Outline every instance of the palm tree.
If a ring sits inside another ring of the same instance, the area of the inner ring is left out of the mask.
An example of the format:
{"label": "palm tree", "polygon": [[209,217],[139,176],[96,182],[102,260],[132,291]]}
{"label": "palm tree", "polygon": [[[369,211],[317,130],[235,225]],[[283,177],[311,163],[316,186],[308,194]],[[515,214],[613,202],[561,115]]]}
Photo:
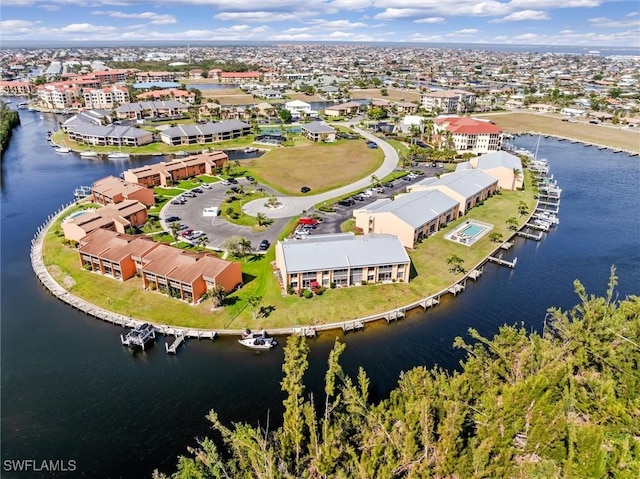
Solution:
{"label": "palm tree", "polygon": [[515,167],[513,169],[513,175],[512,190],[515,190],[515,186],[517,179],[521,176],[522,172],[519,168]]}
{"label": "palm tree", "polygon": [[518,229],[518,219],[515,217],[511,217],[506,220],[507,228],[508,229],[514,231]]}
{"label": "palm tree", "polygon": [[465,270],[462,266],[464,260],[456,254],[452,254],[452,255],[448,257],[446,261],[449,266],[450,264],[450,272],[453,274],[460,273],[464,273]]}
{"label": "palm tree", "polygon": [[271,223],[272,222],[271,218],[267,217],[264,213],[259,213],[256,215],[256,219],[258,226],[262,227],[267,225]]}
{"label": "palm tree", "polygon": [[180,224],[177,222],[173,222],[169,224],[169,228],[171,232],[171,234],[175,241],[176,239],[177,241],[177,235],[180,228]]}
{"label": "palm tree", "polygon": [[520,216],[524,216],[524,215],[528,214],[528,206],[523,200],[519,201],[517,205],[518,211]]}
{"label": "palm tree", "polygon": [[260,308],[259,308],[262,301],[262,296],[251,296],[247,298],[247,302],[251,309],[253,318],[254,320],[257,319],[257,318]]}
{"label": "palm tree", "polygon": [[243,237],[239,240],[238,245],[240,254],[245,258],[245,263],[249,254],[251,253],[252,249],[251,245],[251,241],[246,238]]}
{"label": "palm tree", "polygon": [[223,305],[226,298],[226,293],[223,287],[218,285],[208,290],[208,294],[212,301],[214,309]]}
{"label": "palm tree", "polygon": [[206,248],[205,247],[209,241],[209,239],[205,234],[204,236],[200,236],[196,241],[198,247],[202,248]]}
{"label": "palm tree", "polygon": [[377,187],[380,183],[380,182],[379,178],[375,175],[371,175],[371,179],[370,179],[372,187]]}

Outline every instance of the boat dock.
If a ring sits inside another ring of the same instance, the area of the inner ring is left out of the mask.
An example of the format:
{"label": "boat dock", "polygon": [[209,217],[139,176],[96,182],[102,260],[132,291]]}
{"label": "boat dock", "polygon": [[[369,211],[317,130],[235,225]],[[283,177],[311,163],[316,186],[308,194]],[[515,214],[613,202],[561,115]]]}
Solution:
{"label": "boat dock", "polygon": [[295,334],[299,336],[303,336],[309,338],[315,337],[317,336],[317,332],[315,328],[311,326],[307,326],[309,327],[301,327],[293,328],[293,334]]}
{"label": "boat dock", "polygon": [[516,234],[521,237],[523,237],[527,239],[531,239],[536,241],[540,241],[542,238],[542,232],[538,233],[538,235],[533,234],[522,231],[518,231]]}
{"label": "boat dock", "polygon": [[185,338],[184,334],[178,333],[175,337],[175,338],[171,345],[169,345],[166,341],[165,344],[165,349],[168,355],[169,354],[177,354],[177,350],[180,346],[181,344],[185,342]]}
{"label": "boat dock", "polygon": [[133,328],[130,332],[125,335],[120,335],[121,343],[133,349],[139,349],[145,351],[147,344],[154,341],[156,337],[156,329],[152,324],[144,323]]}
{"label": "boat dock", "polygon": [[345,322],[342,324],[342,328],[343,332],[348,333],[346,332],[362,330],[364,329],[364,321],[360,320],[352,320],[354,321]]}
{"label": "boat dock", "polygon": [[502,255],[498,256],[500,257],[495,257],[491,256],[487,257],[488,261],[495,263],[502,266],[506,266],[513,269],[516,265],[517,261],[517,256],[512,262],[502,259]]}
{"label": "boat dock", "polygon": [[387,323],[389,323],[393,321],[397,321],[404,318],[405,316],[405,310],[403,309],[399,309],[388,312],[385,316],[385,320],[386,318]]}
{"label": "boat dock", "polygon": [[450,287],[447,291],[455,296],[464,291],[466,287],[466,284],[462,283],[457,283]]}
{"label": "boat dock", "polygon": [[468,277],[474,280],[476,280],[482,275],[483,271],[481,268],[479,269],[475,269],[469,272]]}

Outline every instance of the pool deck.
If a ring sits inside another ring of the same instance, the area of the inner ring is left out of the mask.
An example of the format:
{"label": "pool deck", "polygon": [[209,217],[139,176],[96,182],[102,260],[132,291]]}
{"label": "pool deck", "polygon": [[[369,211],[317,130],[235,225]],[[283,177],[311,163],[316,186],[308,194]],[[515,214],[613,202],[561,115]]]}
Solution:
{"label": "pool deck", "polygon": [[[454,242],[466,246],[472,246],[478,240],[486,235],[493,229],[493,224],[487,223],[475,219],[466,221],[460,224],[456,229],[449,233],[445,234],[444,238]],[[467,236],[459,233],[471,226],[476,226],[483,229],[473,236]]]}

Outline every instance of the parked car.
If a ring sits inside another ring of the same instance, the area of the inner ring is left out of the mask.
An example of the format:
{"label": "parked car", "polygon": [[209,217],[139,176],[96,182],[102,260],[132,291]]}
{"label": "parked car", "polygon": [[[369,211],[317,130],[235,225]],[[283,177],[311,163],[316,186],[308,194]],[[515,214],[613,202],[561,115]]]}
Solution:
{"label": "parked car", "polygon": [[205,234],[203,231],[195,230],[197,231],[193,231],[189,236],[188,239],[193,240],[206,235]]}
{"label": "parked car", "polygon": [[203,183],[201,186],[201,188],[207,189],[211,189],[212,188],[210,184],[206,183]]}
{"label": "parked car", "polygon": [[303,186],[300,191],[302,192],[300,193],[308,193],[311,189],[309,187],[305,186]]}
{"label": "parked car", "polygon": [[299,224],[302,225],[317,225],[319,221],[317,219],[309,217],[301,217],[299,220]]}
{"label": "parked car", "polygon": [[180,221],[181,218],[177,216],[170,216],[165,219],[165,222],[170,223],[171,223],[175,222]]}
{"label": "parked car", "polygon": [[255,181],[254,177],[253,177],[249,175],[248,174],[245,178],[250,182],[254,182]]}
{"label": "parked car", "polygon": [[355,200],[351,198],[347,198],[347,199],[340,200],[338,203],[339,205],[347,207],[352,206],[355,204]]}
{"label": "parked car", "polygon": [[182,237],[187,238],[193,233],[193,230],[191,229],[187,229],[183,231],[180,234]]}
{"label": "parked car", "polygon": [[262,240],[259,246],[259,250],[264,251],[268,249],[270,245],[269,241],[265,239],[263,240]]}
{"label": "parked car", "polygon": [[373,149],[377,149],[378,147],[378,145],[377,144],[373,142],[370,142],[367,144],[368,148]]}
{"label": "parked car", "polygon": [[353,195],[353,199],[357,201],[364,201],[365,197],[359,194],[354,196]]}
{"label": "parked car", "polygon": [[201,194],[205,192],[200,188],[196,188],[192,190],[195,193]]}
{"label": "parked car", "polygon": [[227,186],[231,184],[228,180],[223,179],[220,183],[225,186]]}
{"label": "parked car", "polygon": [[234,178],[229,178],[227,181],[231,184],[236,184],[239,182]]}
{"label": "parked car", "polygon": [[188,201],[184,198],[180,197],[181,198],[176,198],[173,200],[171,202],[172,205],[183,205]]}
{"label": "parked car", "polygon": [[393,182],[387,182],[383,184],[384,187],[391,188],[394,186]]}

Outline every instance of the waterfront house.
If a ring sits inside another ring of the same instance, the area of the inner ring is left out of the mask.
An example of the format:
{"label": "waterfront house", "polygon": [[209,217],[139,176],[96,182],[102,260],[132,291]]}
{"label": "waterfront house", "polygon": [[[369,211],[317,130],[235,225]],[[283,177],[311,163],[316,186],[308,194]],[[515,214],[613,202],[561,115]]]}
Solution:
{"label": "waterfront house", "polygon": [[336,117],[352,115],[358,113],[363,104],[356,102],[351,101],[340,104],[330,106],[324,109],[324,114],[328,117]]}
{"label": "waterfront house", "polygon": [[336,130],[330,126],[321,122],[316,121],[309,123],[300,125],[301,133],[308,139],[315,142],[334,142],[336,139]]}
{"label": "waterfront house", "polygon": [[192,91],[183,90],[178,88],[168,88],[166,89],[152,90],[138,94],[137,99],[141,101],[153,101],[176,100],[184,104],[194,105],[195,101],[195,93]]}
{"label": "waterfront house", "polygon": [[93,202],[104,205],[112,204],[116,204],[126,200],[136,200],[149,207],[154,205],[155,201],[153,191],[145,186],[138,184],[129,182],[113,176],[109,176],[94,182],[91,189]]}
{"label": "waterfront house", "polygon": [[118,106],[129,102],[129,92],[127,87],[123,86],[110,86],[112,87],[94,88],[86,88],[82,90],[82,95],[85,107],[89,109],[105,109],[110,110]]}
{"label": "waterfront house", "polygon": [[142,129],[130,126],[112,124],[110,125],[101,125],[93,123],[97,116],[78,114],[65,122],[62,126],[62,130],[67,134],[71,140],[89,145],[104,146],[119,146],[138,147],[154,142],[153,133]]}
{"label": "waterfront house", "polygon": [[448,116],[438,117],[434,120],[434,129],[436,134],[440,139],[441,143],[446,143],[448,135],[453,143],[453,148],[459,152],[466,152],[483,153],[491,151],[497,151],[502,148],[503,136],[502,130],[492,123],[488,121],[478,120],[470,117]]}
{"label": "waterfront house", "polygon": [[150,101],[131,103],[126,104],[116,108],[116,116],[120,119],[131,119],[180,118],[187,114],[190,106],[177,100],[165,100],[163,101]]}
{"label": "waterfront house", "polygon": [[306,102],[299,100],[294,100],[285,103],[284,108],[290,112],[293,117],[302,117],[304,116],[309,117],[313,117],[317,116],[317,112],[312,110],[310,104]]}
{"label": "waterfront house", "polygon": [[182,124],[162,131],[159,135],[161,141],[166,144],[173,146],[199,144],[204,144],[229,140],[247,135],[251,133],[251,125],[242,121],[231,119],[233,120],[226,120],[216,123],[210,122],[202,124]]}
{"label": "waterfront house", "polygon": [[475,168],[483,171],[498,179],[498,187],[502,189],[511,190],[522,189],[524,181],[524,176],[522,164],[520,158],[505,151],[497,151],[489,153],[470,159],[469,163]]}
{"label": "waterfront house", "polygon": [[452,89],[454,90],[444,90],[425,93],[421,95],[421,105],[424,110],[438,114],[443,114],[460,113],[473,111],[476,100],[475,94],[462,90]]}
{"label": "waterfront house", "polygon": [[210,289],[221,286],[228,294],[242,281],[241,263],[226,261],[210,253],[196,253],[190,252],[161,243],[159,246],[145,253],[142,257],[142,275],[143,286],[147,289],[165,291],[171,296],[190,302],[197,302]]}
{"label": "waterfront house", "polygon": [[410,258],[398,237],[390,234],[370,234],[357,236],[350,233],[311,235],[306,239],[302,240],[285,239],[276,243],[276,266],[282,278],[282,287],[284,291],[307,289],[316,284],[329,288],[332,284],[338,287],[346,287],[363,284],[374,283],[409,282]]}
{"label": "waterfront house", "polygon": [[438,190],[456,200],[459,204],[458,213],[460,217],[473,207],[487,199],[498,191],[498,179],[487,173],[476,169],[465,169],[467,170],[458,171],[444,175],[439,178],[427,178],[416,183],[407,188],[407,192],[412,192],[434,190]]}
{"label": "waterfront house", "polygon": [[224,83],[237,84],[244,83],[250,81],[259,81],[261,74],[259,71],[239,72],[227,72],[221,71],[219,77],[220,83]]}
{"label": "waterfront house", "polygon": [[160,245],[149,237],[132,235],[119,233],[104,229],[97,229],[79,240],[78,252],[81,266],[86,269],[122,281],[126,281],[142,271],[142,264],[141,257]]}
{"label": "waterfront house", "polygon": [[212,152],[204,153],[181,159],[176,159],[169,162],[161,162],[127,170],[123,173],[123,177],[126,181],[143,185],[148,187],[161,186],[165,187],[180,180],[202,174],[215,174],[216,170],[221,169],[228,160],[227,154],[222,151],[218,150]]}
{"label": "waterfront house", "polygon": [[397,195],[393,200],[389,198],[380,199],[368,205],[354,210],[353,215],[357,227],[365,233],[390,234],[397,235],[405,248],[413,248],[416,243],[438,231],[442,227],[458,217],[459,201],[438,190],[429,190]]}
{"label": "waterfront house", "polygon": [[126,200],[116,204],[111,204],[92,210],[88,210],[77,216],[65,219],[62,224],[63,233],[66,239],[72,241],[79,241],[90,233],[98,229],[106,229],[121,233],[127,232],[127,228],[134,227],[141,227],[146,223],[147,217],[147,207],[138,201],[134,200]]}

